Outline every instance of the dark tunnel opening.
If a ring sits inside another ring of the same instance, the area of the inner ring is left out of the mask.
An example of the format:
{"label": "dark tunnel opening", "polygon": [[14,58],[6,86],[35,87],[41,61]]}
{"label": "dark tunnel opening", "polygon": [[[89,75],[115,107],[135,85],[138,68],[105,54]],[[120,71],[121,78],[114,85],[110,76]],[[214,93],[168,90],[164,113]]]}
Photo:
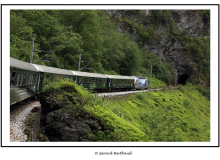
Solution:
{"label": "dark tunnel opening", "polygon": [[180,76],[179,74],[178,80],[178,84],[180,84],[185,85],[187,80],[189,79],[189,75],[187,74],[181,74]]}

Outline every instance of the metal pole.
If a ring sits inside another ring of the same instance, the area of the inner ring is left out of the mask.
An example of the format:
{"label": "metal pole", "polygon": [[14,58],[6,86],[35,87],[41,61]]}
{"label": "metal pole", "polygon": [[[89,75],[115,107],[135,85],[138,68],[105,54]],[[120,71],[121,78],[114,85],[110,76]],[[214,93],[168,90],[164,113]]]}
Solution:
{"label": "metal pole", "polygon": [[81,58],[81,54],[80,54],[79,58],[78,71],[80,71],[80,66]]}
{"label": "metal pole", "polygon": [[30,63],[32,63],[33,56],[34,46],[34,37],[32,43],[31,55],[30,59]]}
{"label": "metal pole", "polygon": [[151,91],[152,83],[152,64],[151,67],[151,74],[150,79],[151,77],[150,85],[150,89]]}

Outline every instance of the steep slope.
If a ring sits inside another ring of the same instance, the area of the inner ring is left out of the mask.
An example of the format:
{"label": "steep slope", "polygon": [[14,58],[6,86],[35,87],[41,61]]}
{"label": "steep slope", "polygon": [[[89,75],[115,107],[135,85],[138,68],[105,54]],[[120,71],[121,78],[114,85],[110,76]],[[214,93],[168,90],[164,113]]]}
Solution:
{"label": "steep slope", "polygon": [[155,54],[166,64],[171,64],[173,69],[177,70],[179,83],[185,84],[185,81],[190,78],[193,83],[208,86],[210,82],[209,78],[210,70],[210,53],[209,48],[210,42],[210,14],[209,10],[159,10],[161,11],[153,10],[112,10],[108,12],[110,16],[117,24],[118,30],[124,33],[129,33],[132,38],[136,39],[136,42],[143,48],[150,52]]}

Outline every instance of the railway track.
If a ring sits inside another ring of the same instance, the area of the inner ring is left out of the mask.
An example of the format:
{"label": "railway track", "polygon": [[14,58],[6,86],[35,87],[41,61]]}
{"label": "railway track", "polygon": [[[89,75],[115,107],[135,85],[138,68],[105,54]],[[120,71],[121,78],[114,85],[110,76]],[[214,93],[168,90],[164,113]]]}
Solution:
{"label": "railway track", "polygon": [[[161,87],[159,88],[154,88],[142,90],[132,90],[128,91],[116,92],[118,91],[114,92],[109,92],[99,93],[94,93],[99,96],[97,97],[102,97],[109,96],[107,97],[116,96],[123,95],[132,94],[144,92],[147,92],[156,90],[160,90],[165,89]],[[177,88],[175,87],[171,86],[173,87],[171,88]],[[169,88],[168,86],[167,88]]]}
{"label": "railway track", "polygon": [[27,140],[27,136],[24,132],[26,128],[26,121],[27,117],[31,112],[32,109],[37,106],[40,106],[40,102],[37,100],[33,100],[35,101],[28,102],[24,104],[15,106],[12,107],[10,111],[10,141],[13,142],[26,142]]}

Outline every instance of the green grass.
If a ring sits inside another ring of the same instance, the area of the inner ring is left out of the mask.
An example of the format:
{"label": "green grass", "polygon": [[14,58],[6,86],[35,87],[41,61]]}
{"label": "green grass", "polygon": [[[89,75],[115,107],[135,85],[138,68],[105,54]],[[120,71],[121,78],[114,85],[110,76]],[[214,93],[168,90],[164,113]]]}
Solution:
{"label": "green grass", "polygon": [[[179,90],[173,89],[165,89],[157,91],[148,92],[108,98],[97,98],[88,91],[70,82],[63,81],[59,83],[54,83],[45,91],[61,90],[64,88],[69,88],[69,91],[62,92],[62,96],[56,98],[61,100],[66,99],[65,97],[81,98],[81,103],[76,105],[88,114],[88,115],[93,117],[100,121],[104,129],[98,132],[95,139],[97,141],[116,141],[135,142],[133,141],[142,142],[179,142],[183,141],[188,142],[206,142],[210,141],[210,102],[208,98],[203,96],[195,86],[188,84],[185,86],[179,86]],[[70,107],[72,105],[70,101]]]}
{"label": "green grass", "polygon": [[150,83],[151,79],[150,76],[144,76],[147,77],[148,81],[148,88],[151,88],[149,87],[153,88],[157,88],[166,86],[166,83],[154,77],[152,77],[152,84],[151,86],[151,81]]}
{"label": "green grass", "polygon": [[172,89],[160,91],[156,91],[144,93],[115,98],[115,97],[105,101],[102,105],[95,105],[92,107],[87,106],[86,110],[94,115],[103,122],[104,126],[113,129],[113,135],[117,137],[117,141],[145,141],[168,142],[179,142],[183,141],[190,142],[205,142],[210,141],[210,101],[200,93],[195,87],[189,85],[187,86],[179,86],[179,90]]}

